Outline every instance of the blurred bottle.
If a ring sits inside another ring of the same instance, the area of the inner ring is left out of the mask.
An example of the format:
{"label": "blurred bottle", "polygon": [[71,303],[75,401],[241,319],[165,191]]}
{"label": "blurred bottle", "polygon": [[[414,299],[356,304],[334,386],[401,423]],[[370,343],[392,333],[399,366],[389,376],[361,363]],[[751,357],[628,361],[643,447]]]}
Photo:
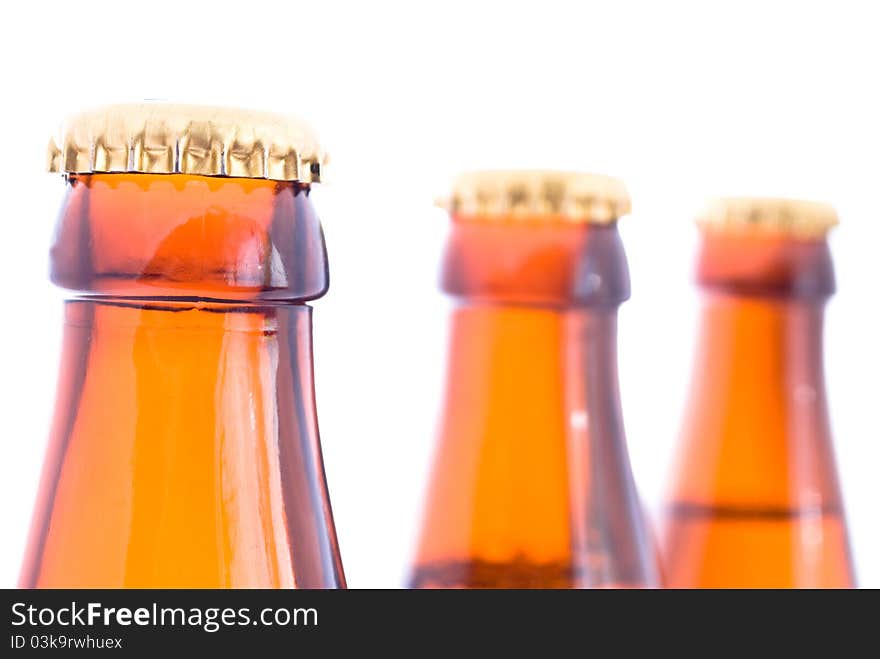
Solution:
{"label": "blurred bottle", "polygon": [[442,288],[453,300],[445,398],[417,557],[409,582],[414,587],[577,587],[654,586],[657,582],[653,551],[630,470],[619,403],[616,356],[616,317],[618,305],[630,296],[629,275],[616,220],[630,209],[627,193],[621,182],[603,176],[534,171],[509,171],[466,174],[455,185],[450,202],[452,221],[442,273]]}
{"label": "blurred bottle", "polygon": [[677,465],[666,510],[665,549],[668,584],[673,587],[849,587],[854,580],[841,497],[832,448],[823,370],[822,334],[824,306],[836,286],[826,233],[838,221],[832,208],[822,204],[776,199],[727,199],[714,202],[700,219],[701,239],[697,275],[703,298],[701,329]]}
{"label": "blurred bottle", "polygon": [[191,106],[143,105],[111,107],[73,117],[67,124],[59,147],[52,147],[50,169],[65,173],[67,189],[51,254],[52,281],[68,290],[57,404],[21,582],[24,587],[341,587],[344,583],[322,465],[313,395],[310,308],[305,302],[324,295],[329,281],[321,227],[309,197],[310,185],[319,179],[323,156],[304,125],[275,115]]}

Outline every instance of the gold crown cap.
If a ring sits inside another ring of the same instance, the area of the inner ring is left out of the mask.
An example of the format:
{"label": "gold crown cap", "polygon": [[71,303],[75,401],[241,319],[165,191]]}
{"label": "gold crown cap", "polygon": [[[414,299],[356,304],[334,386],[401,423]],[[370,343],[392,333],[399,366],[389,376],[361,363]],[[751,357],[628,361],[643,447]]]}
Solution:
{"label": "gold crown cap", "polygon": [[839,223],[835,209],[827,203],[794,199],[755,197],[728,197],[711,200],[697,218],[698,225],[705,229],[718,231],[775,233],[800,238],[815,238],[824,236]]}
{"label": "gold crown cap", "polygon": [[549,216],[576,223],[610,224],[630,212],[630,197],[623,182],[610,176],[588,173],[547,170],[482,170],[463,173],[455,179],[449,197],[438,203],[455,216],[467,218],[519,217],[533,219]]}
{"label": "gold crown cap", "polygon": [[48,153],[48,171],[70,174],[105,173],[189,174],[196,175],[255,178],[308,183],[320,182],[327,158],[311,128],[303,121],[275,113],[219,107],[157,103],[106,106],[74,115],[64,122],[60,134],[50,142]]}

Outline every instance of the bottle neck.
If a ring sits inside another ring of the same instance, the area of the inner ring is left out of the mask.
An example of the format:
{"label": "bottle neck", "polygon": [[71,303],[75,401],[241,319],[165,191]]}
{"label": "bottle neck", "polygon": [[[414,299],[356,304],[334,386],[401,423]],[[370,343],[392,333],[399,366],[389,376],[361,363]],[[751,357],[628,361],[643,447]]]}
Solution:
{"label": "bottle neck", "polygon": [[616,356],[616,318],[618,304],[629,295],[628,278],[622,248],[615,227],[476,223],[454,223],[442,275],[444,291],[454,296],[445,393],[439,436],[413,585],[485,587],[574,587],[655,584],[655,576],[625,447],[618,391]]}
{"label": "bottle neck", "polygon": [[830,256],[824,240],[804,241],[763,237],[704,235],[697,276],[704,292],[701,327],[678,457],[664,519],[664,541],[668,584],[674,587],[847,587],[854,583],[841,498],[834,458],[823,371],[822,341],[824,304],[834,287]]}
{"label": "bottle neck", "polygon": [[[840,505],[833,460],[823,364],[823,325],[825,304],[834,289],[833,270],[826,241],[798,241],[773,237],[728,237],[704,234],[697,274],[703,295],[700,333],[684,430],[681,474],[687,475],[679,484],[678,501],[716,500],[719,504],[783,509],[804,505]],[[815,503],[801,500],[807,495],[820,497]]]}
{"label": "bottle neck", "polygon": [[[711,362],[713,369],[696,368],[701,377],[727,383],[736,400],[766,391],[768,385],[776,388],[787,404],[783,409],[803,407],[788,398],[811,398],[824,412],[825,400],[822,339],[825,303],[835,290],[834,271],[826,240],[796,240],[785,236],[731,235],[707,232],[702,236],[697,269],[697,281],[702,293],[700,361]],[[720,369],[731,377],[715,377],[714,369]]]}
{"label": "bottle neck", "polygon": [[[564,587],[590,583],[596,576],[583,570],[588,537],[584,522],[590,518],[592,475],[603,471],[587,457],[612,459],[623,441],[616,381],[614,312],[553,309],[483,303],[458,304],[452,313],[445,396],[441,414],[439,446],[427,508],[419,563],[433,565],[436,572],[419,574],[421,586],[433,583],[521,586],[532,579],[549,586]],[[515,575],[508,574],[510,564],[522,564]],[[602,519],[610,511],[599,510]]]}
{"label": "bottle neck", "polygon": [[327,289],[327,263],[320,226],[308,200],[308,188],[273,181],[174,175],[110,174],[71,177],[51,256],[52,280],[75,293],[67,303],[64,346],[55,415],[22,583],[26,586],[183,587],[334,587],[344,584],[323,472],[312,384],[311,309],[301,302],[321,296]]}
{"label": "bottle neck", "polygon": [[305,305],[271,305],[138,301],[103,299],[66,302],[64,348],[56,409],[22,586],[188,587],[333,587],[343,583],[324,480],[314,403],[311,351],[311,309]]}
{"label": "bottle neck", "polygon": [[[695,393],[703,399],[719,396],[735,407],[766,408],[769,422],[780,415],[795,419],[805,413],[826,415],[823,357],[824,300],[809,300],[736,295],[721,291],[708,290],[703,294],[700,337],[697,359]],[[771,411],[775,404],[782,404],[777,414]]]}
{"label": "bottle neck", "polygon": [[181,175],[97,174],[69,176],[67,195],[57,224],[56,239],[51,252],[51,275],[54,283],[82,295],[110,297],[247,301],[305,301],[325,294],[328,283],[326,252],[320,225],[309,198],[309,189],[298,184],[262,180]]}

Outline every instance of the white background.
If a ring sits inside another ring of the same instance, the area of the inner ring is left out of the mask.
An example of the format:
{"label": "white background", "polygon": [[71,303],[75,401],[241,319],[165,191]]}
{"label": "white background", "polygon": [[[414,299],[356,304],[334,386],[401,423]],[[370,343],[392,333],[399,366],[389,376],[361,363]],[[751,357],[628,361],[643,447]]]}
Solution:
{"label": "white background", "polygon": [[327,471],[350,586],[399,586],[411,548],[433,433],[444,345],[445,304],[436,289],[436,264],[447,219],[430,204],[456,170],[486,166],[575,168],[621,175],[631,187],[635,213],[621,223],[632,271],[633,297],[621,312],[620,350],[623,403],[634,469],[646,499],[656,503],[680,418],[692,349],[696,303],[690,280],[694,241],[691,215],[706,195],[739,193],[802,196],[835,202],[843,221],[832,240],[840,291],[828,308],[827,364],[833,421],[861,586],[880,586],[880,453],[878,291],[880,284],[880,122],[878,17],[869,2],[527,2],[215,2],[11,3],[0,26],[2,81],[0,177],[2,315],[0,348],[0,586],[15,584],[40,469],[55,386],[61,295],[47,284],[47,250],[63,186],[60,177],[43,174],[46,137],[66,113],[96,104],[152,98],[264,108],[304,115],[318,128],[333,155],[332,182],[316,193],[330,249],[333,288],[315,306],[317,392]]}

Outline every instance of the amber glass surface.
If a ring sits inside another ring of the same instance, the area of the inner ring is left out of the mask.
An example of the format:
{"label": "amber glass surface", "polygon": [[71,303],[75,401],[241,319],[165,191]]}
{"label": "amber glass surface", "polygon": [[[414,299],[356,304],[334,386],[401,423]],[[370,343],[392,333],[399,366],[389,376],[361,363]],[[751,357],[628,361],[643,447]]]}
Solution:
{"label": "amber glass surface", "polygon": [[668,584],[673,587],[849,587],[854,581],[839,485],[834,461],[823,372],[822,329],[824,304],[834,290],[833,268],[825,239],[799,240],[777,235],[741,235],[709,232],[703,235],[697,277],[703,293],[702,320],[689,400],[665,518],[664,547]]}
{"label": "amber glass surface", "polygon": [[657,583],[653,552],[633,482],[625,445],[618,391],[616,359],[616,314],[618,305],[629,296],[629,280],[623,250],[616,227],[566,223],[562,218],[458,218],[451,228],[442,275],[444,289],[453,299],[445,397],[417,556],[409,580],[413,587],[580,587],[651,586]]}
{"label": "amber glass surface", "polygon": [[66,305],[61,369],[54,420],[21,581],[23,587],[340,587],[344,584],[321,459],[313,392],[311,348],[311,309],[302,302],[324,294],[327,284],[327,266],[320,226],[305,189],[292,183],[170,175],[107,175],[71,177],[52,252],[52,280],[73,292]]}

